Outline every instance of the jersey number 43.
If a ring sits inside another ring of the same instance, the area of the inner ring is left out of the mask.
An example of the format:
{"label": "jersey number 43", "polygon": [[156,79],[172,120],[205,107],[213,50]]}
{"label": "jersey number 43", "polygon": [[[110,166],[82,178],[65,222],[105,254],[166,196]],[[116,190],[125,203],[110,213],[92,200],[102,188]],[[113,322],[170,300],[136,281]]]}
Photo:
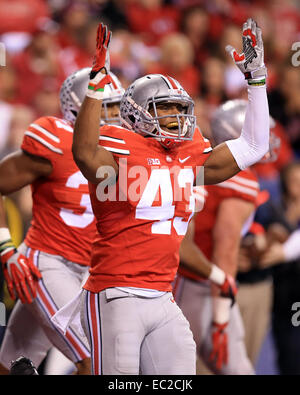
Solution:
{"label": "jersey number 43", "polygon": [[[177,178],[177,186],[174,182],[174,189],[172,185],[170,169],[153,169],[136,209],[136,219],[151,220],[156,220],[151,227],[151,232],[155,234],[171,234],[172,225],[178,235],[185,235],[190,220],[193,215],[195,208],[195,198],[193,194],[193,190],[194,174],[191,168],[180,169],[178,173],[173,176]],[[186,205],[186,217],[175,216],[175,211],[176,207],[173,200],[177,201],[183,198],[181,191],[185,197],[188,193],[188,202]],[[161,205],[155,207],[153,204],[160,191]]]}

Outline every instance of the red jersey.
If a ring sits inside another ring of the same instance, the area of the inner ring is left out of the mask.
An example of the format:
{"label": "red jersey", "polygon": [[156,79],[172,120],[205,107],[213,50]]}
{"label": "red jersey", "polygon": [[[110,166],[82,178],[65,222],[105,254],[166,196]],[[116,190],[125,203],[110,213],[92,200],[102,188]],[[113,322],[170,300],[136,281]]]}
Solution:
{"label": "red jersey", "polygon": [[109,287],[126,286],[153,289],[161,291],[171,291],[171,285],[179,265],[179,245],[185,233],[194,209],[195,199],[192,191],[198,169],[207,159],[211,150],[208,140],[204,139],[198,129],[196,129],[193,141],[182,142],[176,150],[166,151],[157,140],[143,136],[122,128],[106,125],[101,128],[100,144],[112,153],[119,166],[119,174],[116,183],[105,188],[100,184],[89,184],[92,204],[97,223],[98,234],[92,249],[90,276],[84,287],[90,291],[97,292]]}
{"label": "red jersey", "polygon": [[91,245],[96,232],[95,221],[90,202],[87,180],[83,176],[74,162],[71,150],[73,137],[73,127],[64,120],[53,117],[42,117],[32,123],[26,130],[21,149],[33,155],[45,158],[51,162],[53,170],[47,178],[41,177],[31,184],[33,201],[32,222],[25,239],[26,244],[32,248],[63,257],[70,261],[83,265],[90,265]]}
{"label": "red jersey", "polygon": [[[204,186],[207,193],[205,202],[204,209],[195,215],[194,220],[195,227],[194,240],[197,245],[208,259],[211,260],[213,251],[213,229],[217,215],[219,206],[224,199],[231,198],[236,198],[255,203],[259,193],[259,184],[255,175],[251,170],[247,169],[240,172],[235,176],[219,184]],[[180,266],[178,272],[182,275],[190,279],[203,281],[203,278],[191,271],[186,267]]]}

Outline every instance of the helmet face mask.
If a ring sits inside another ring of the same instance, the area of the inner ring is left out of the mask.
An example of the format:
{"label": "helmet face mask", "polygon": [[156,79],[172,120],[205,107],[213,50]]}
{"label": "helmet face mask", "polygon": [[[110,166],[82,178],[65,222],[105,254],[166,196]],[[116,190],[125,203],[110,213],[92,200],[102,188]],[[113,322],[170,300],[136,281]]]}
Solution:
{"label": "helmet face mask", "polygon": [[108,102],[102,103],[101,121],[100,122],[101,126],[106,124],[115,125],[120,125],[121,123],[119,114],[117,115],[116,116],[115,105],[117,105],[119,110],[120,101],[120,100],[113,103],[106,103]]}
{"label": "helmet face mask", "polygon": [[[111,72],[109,72],[113,82],[105,86],[104,92],[104,96],[102,102],[101,125],[108,124],[117,125],[121,125],[120,114],[120,110],[119,112],[120,104],[121,100],[125,91],[117,77]],[[118,107],[118,111],[114,110],[116,104]],[[115,114],[118,113],[118,115]]]}
{"label": "helmet face mask", "polygon": [[[126,127],[141,135],[157,139],[165,148],[169,148],[179,142],[186,140],[192,140],[194,132],[196,121],[194,114],[194,102],[178,82],[173,79],[158,74],[143,77],[137,80],[126,90],[120,105],[120,111],[122,122]],[[169,110],[164,113],[159,109],[161,105],[173,107],[180,104],[181,111],[177,111],[172,114]]]}

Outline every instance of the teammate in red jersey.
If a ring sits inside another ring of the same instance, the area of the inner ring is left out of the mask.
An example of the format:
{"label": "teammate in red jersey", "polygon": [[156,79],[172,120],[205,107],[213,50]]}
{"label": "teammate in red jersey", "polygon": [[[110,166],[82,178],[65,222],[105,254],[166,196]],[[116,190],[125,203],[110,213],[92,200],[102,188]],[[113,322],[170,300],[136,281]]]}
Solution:
{"label": "teammate in red jersey", "polygon": [[[91,245],[96,232],[95,220],[91,207],[87,181],[78,168],[73,159],[71,150],[73,135],[73,126],[88,85],[90,68],[86,68],[78,71],[69,76],[62,85],[60,96],[63,119],[52,117],[43,117],[30,124],[24,135],[21,150],[3,159],[0,164],[0,193],[5,194],[11,193],[31,183],[33,202],[33,218],[24,242],[17,250],[12,242],[6,225],[2,202],[0,198],[0,252],[6,281],[12,298],[19,298],[10,317],[0,352],[0,360],[3,370],[8,369],[11,361],[22,355],[27,355],[38,367],[52,345],[60,350],[65,356],[75,363],[79,374],[86,374],[90,372],[90,352],[87,338],[74,327],[70,327],[64,337],[59,333],[50,320],[51,316],[77,293],[88,273]],[[112,84],[106,88],[103,104],[104,116],[102,122],[118,122],[120,100],[124,91],[116,77],[111,72]]]}
{"label": "teammate in red jersey", "polygon": [[[206,186],[206,198],[204,209],[193,218],[180,250],[181,263],[174,286],[174,297],[190,324],[197,346],[197,352],[211,370],[217,374],[253,374],[254,370],[248,358],[244,342],[244,333],[243,324],[237,304],[231,308],[229,300],[220,296],[212,286],[198,272],[204,262],[212,261],[225,271],[235,277],[238,267],[238,253],[242,235],[246,233],[252,222],[257,199],[259,192],[259,184],[256,176],[249,168],[235,176],[219,184]],[[212,136],[215,146],[231,138],[236,138],[240,135],[245,116],[247,104],[246,100],[233,100],[225,103],[217,109],[211,121]]]}
{"label": "teammate in red jersey", "polygon": [[[228,48],[234,60],[248,80],[249,102],[243,131],[240,138],[219,145],[212,151],[199,132],[195,132],[194,102],[174,78],[161,75],[148,75],[133,82],[125,92],[120,105],[120,114],[126,130],[111,126],[101,128],[100,145],[98,129],[104,86],[110,82],[108,49],[111,33],[100,23],[97,35],[97,49],[87,94],[76,120],[73,138],[73,154],[76,162],[89,183],[92,204],[97,223],[98,235],[93,245],[90,274],[81,296],[82,304],[82,320],[91,345],[94,374],[195,374],[195,344],[187,321],[172,297],[171,286],[179,261],[179,245],[185,233],[195,205],[192,188],[203,165],[205,183],[212,184],[226,180],[260,159],[268,151],[269,125],[269,115],[265,83],[266,69],[263,62],[263,45],[260,30],[252,20],[248,20],[243,27],[244,54],[238,55],[232,47]],[[255,125],[252,121],[253,117],[258,120]]]}

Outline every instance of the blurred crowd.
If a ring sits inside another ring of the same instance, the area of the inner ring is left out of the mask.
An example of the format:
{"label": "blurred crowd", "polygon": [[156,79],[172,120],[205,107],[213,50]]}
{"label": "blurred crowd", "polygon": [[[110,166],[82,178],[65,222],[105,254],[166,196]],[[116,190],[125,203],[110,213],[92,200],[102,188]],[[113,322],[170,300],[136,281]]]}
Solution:
{"label": "blurred crowd", "polygon": [[[297,0],[49,0],[0,0],[0,41],[6,46],[6,67],[0,67],[0,158],[19,148],[24,132],[29,124],[39,116],[47,115],[60,116],[59,93],[60,85],[68,75],[79,68],[91,66],[95,47],[96,31],[99,21],[106,23],[113,33],[110,49],[111,69],[120,79],[125,88],[135,79],[147,73],[160,73],[167,74],[177,79],[194,99],[197,122],[206,137],[210,138],[210,119],[215,108],[225,100],[247,97],[246,84],[243,76],[233,63],[224,48],[228,43],[242,52],[241,28],[244,21],[251,15],[262,29],[265,49],[265,60],[268,70],[268,92],[270,113],[275,122],[274,133],[280,141],[274,162],[254,166],[263,189],[268,190],[270,198],[268,204],[282,202],[282,170],[300,156],[300,67],[295,67],[291,62],[293,53],[291,49],[293,42],[300,42],[300,4]],[[31,210],[30,190],[26,188],[14,197],[25,221],[24,232],[30,220]],[[267,226],[269,219],[266,208],[260,215],[262,225]],[[300,190],[297,209],[300,214]]]}
{"label": "blurred crowd", "polygon": [[[252,16],[262,28],[265,48],[265,56],[268,69],[268,88],[270,112],[278,124],[278,130],[284,147],[281,154],[280,166],[289,160],[291,154],[299,157],[300,151],[300,76],[299,69],[291,64],[292,42],[300,41],[300,9],[297,0],[167,0],[0,0],[0,40],[6,46],[6,67],[0,67],[0,114],[2,120],[0,130],[0,158],[19,147],[24,130],[33,119],[45,114],[60,116],[60,110],[58,93],[62,82],[72,71],[91,65],[95,46],[95,35],[99,21],[105,22],[113,32],[110,50],[112,71],[116,73],[126,88],[131,81],[147,73],[165,73],[177,79],[195,100],[197,121],[204,135],[209,138],[210,134],[209,119],[216,106],[228,99],[246,97],[245,80],[224,49],[228,43],[241,52],[241,26],[247,17]],[[266,178],[274,177],[273,169],[261,170]],[[286,146],[291,145],[291,153]]]}

